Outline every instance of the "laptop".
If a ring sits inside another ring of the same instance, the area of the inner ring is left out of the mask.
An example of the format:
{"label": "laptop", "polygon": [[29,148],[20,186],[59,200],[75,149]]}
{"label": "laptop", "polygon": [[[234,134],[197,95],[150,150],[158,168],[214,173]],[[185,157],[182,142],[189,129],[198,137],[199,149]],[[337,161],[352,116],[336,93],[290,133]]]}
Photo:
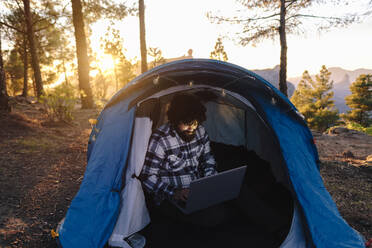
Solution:
{"label": "laptop", "polygon": [[172,203],[181,210],[184,214],[189,214],[199,210],[204,209],[209,207],[238,197],[241,187],[247,166],[243,166],[236,168],[213,175],[195,180],[190,183],[190,189],[188,197],[186,202],[177,202],[173,201]]}

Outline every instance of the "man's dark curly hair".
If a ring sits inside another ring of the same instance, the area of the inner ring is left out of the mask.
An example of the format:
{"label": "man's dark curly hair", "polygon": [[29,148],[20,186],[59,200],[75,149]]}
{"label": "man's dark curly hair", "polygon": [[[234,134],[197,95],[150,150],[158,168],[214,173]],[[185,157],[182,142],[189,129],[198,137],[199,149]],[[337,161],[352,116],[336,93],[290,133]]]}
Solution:
{"label": "man's dark curly hair", "polygon": [[169,108],[167,113],[168,119],[171,124],[176,126],[181,123],[189,123],[196,120],[200,123],[204,122],[206,119],[206,109],[203,105],[198,97],[190,94],[186,94],[182,93],[183,94],[178,94],[174,96],[172,100]]}

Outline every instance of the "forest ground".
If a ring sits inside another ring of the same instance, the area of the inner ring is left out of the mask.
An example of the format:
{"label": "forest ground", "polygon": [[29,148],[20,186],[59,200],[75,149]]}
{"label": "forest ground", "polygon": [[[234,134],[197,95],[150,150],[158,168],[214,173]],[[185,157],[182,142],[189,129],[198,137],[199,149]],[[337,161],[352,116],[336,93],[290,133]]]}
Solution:
{"label": "forest ground", "polygon": [[[86,164],[86,149],[91,127],[88,120],[98,116],[98,110],[87,110],[75,109],[72,124],[47,122],[42,105],[37,103],[32,104],[20,101],[13,101],[13,109],[11,114],[0,114],[0,247],[57,247],[50,234],[51,229],[55,229],[58,223],[65,215],[69,205],[77,191],[82,180]],[[314,133],[321,160],[321,173],[326,187],[335,201],[341,214],[352,227],[368,238],[372,238],[372,161],[367,161],[367,157],[372,151],[372,136],[368,136],[358,133],[346,134],[333,134],[329,135]],[[347,155],[345,151],[350,151],[354,156]]]}

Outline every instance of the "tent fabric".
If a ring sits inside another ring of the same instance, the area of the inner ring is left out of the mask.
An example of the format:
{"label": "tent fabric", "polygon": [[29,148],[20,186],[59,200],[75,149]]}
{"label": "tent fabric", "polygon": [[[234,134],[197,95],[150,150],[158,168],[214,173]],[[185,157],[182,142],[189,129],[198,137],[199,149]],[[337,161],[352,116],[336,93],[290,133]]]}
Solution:
{"label": "tent fabric", "polygon": [[132,131],[135,109],[127,109],[129,101],[124,101],[119,104],[103,112],[92,137],[96,137],[93,145],[90,157],[82,183],[67,212],[65,220],[59,232],[59,240],[62,247],[74,248],[95,247],[103,247],[110,236],[114,227],[117,218],[120,202],[121,175],[128,156]]}
{"label": "tent fabric", "polygon": [[[152,121],[148,118],[136,117],[130,154],[126,176],[125,185],[122,193],[120,213],[113,232],[109,240],[111,246],[118,247],[131,248],[124,239],[134,233],[144,228],[150,221],[146,207],[142,188],[137,180],[132,178],[133,173],[138,176],[142,169],[148,141],[151,135],[151,131]],[[245,145],[245,116],[243,108],[237,108],[228,105],[228,102],[224,103],[218,103],[211,101],[203,103],[207,110],[207,120],[203,124],[208,132],[211,141],[238,146]],[[150,98],[152,99],[186,90],[188,91],[201,90],[207,88],[220,93],[222,89],[214,87],[210,87],[201,85],[193,89],[188,86],[183,85],[167,89],[159,92]],[[289,247],[293,247],[294,242],[302,238],[294,236],[302,233],[302,228],[297,223],[296,230],[292,232],[290,239],[283,248]],[[238,94],[235,94],[229,91],[225,91],[223,98],[232,97],[248,106],[244,107],[255,110],[252,105]],[[146,99],[137,104],[137,115],[142,116],[150,116],[149,110],[141,105],[150,99]],[[166,119],[157,124],[161,125]],[[274,153],[269,150],[271,157]],[[254,121],[251,118],[250,122]],[[297,219],[295,223],[299,222]]]}
{"label": "tent fabric", "polygon": [[245,145],[245,114],[243,110],[229,106],[224,104],[220,104],[212,102],[208,102],[203,105],[206,107],[206,114],[207,120],[204,124],[205,128],[208,130],[208,134],[211,141],[223,143],[231,145],[241,146]]}
{"label": "tent fabric", "polygon": [[286,238],[281,245],[280,248],[304,248],[308,247],[306,244],[306,240],[305,235],[303,229],[303,224],[301,220],[301,216],[298,205],[295,202],[294,209],[294,215],[293,215],[291,227],[288,234]]}
{"label": "tent fabric", "polygon": [[[147,145],[150,137],[153,123],[149,118],[137,117],[135,120],[130,156],[126,173],[125,185],[122,193],[120,213],[113,232],[109,240],[110,246],[130,248],[124,239],[134,233],[144,228],[150,221],[147,209],[146,208],[141,185],[138,180],[133,178],[132,174],[139,175],[142,169],[145,157]],[[245,144],[245,137],[244,130],[245,122],[244,110],[225,105],[212,102],[203,103],[207,109],[207,121],[203,124],[208,130],[209,137],[212,141],[221,142],[240,146]],[[178,86],[162,91],[151,97],[151,99],[157,98],[174,93],[191,89],[187,86]],[[147,99],[137,104],[137,111],[139,116],[148,116],[151,114],[146,112],[146,107],[142,108],[141,104],[149,100]],[[204,86],[202,87],[196,87],[196,89],[208,88],[214,90],[221,91],[221,89]],[[233,95],[239,97],[237,94],[233,94],[227,91],[225,94]],[[240,99],[248,103],[250,108],[254,108],[246,100]],[[218,129],[213,125],[218,123]]]}
{"label": "tent fabric", "polygon": [[363,239],[355,230],[351,228],[339,214],[337,207],[324,185],[321,177],[314,160],[313,138],[309,129],[297,123],[285,113],[281,112],[274,104],[262,101],[260,97],[257,97],[266,112],[269,122],[273,128],[279,140],[282,153],[287,165],[288,171],[297,199],[301,205],[313,243],[317,248],[342,247],[364,247]]}
{"label": "tent fabric", "polygon": [[305,228],[307,247],[329,248],[364,247],[363,237],[349,226],[340,215],[334,202],[325,188],[319,172],[317,151],[310,131],[301,117],[296,113],[296,109],[285,96],[269,83],[257,75],[241,67],[225,62],[201,59],[192,59],[173,62],[157,67],[138,77],[115,95],[101,113],[97,127],[99,132],[93,129],[88,152],[89,160],[83,182],[67,213],[65,222],[59,233],[60,240],[63,247],[102,247],[109,238],[116,222],[120,205],[120,199],[119,190],[121,186],[121,176],[127,160],[130,145],[135,108],[132,104],[175,85],[189,84],[192,79],[194,86],[200,84],[223,88],[239,95],[249,100],[255,108],[258,114],[269,127],[273,141],[277,143],[280,148],[282,170],[286,172],[288,180],[298,204],[300,216]]}
{"label": "tent fabric", "polygon": [[119,215],[115,227],[109,240],[110,246],[119,247],[132,248],[123,239],[141,230],[150,223],[150,217],[146,205],[144,195],[140,181],[132,175],[139,176],[144,163],[147,145],[151,135],[151,131],[152,121],[148,118],[141,117],[135,119],[134,134],[141,134],[139,135],[133,135],[132,146],[128,163],[128,167],[125,176],[125,185],[121,193],[121,206]]}
{"label": "tent fabric", "polygon": [[[246,144],[244,131],[245,127],[244,119],[245,121],[244,110],[229,106],[226,104],[217,103],[212,101],[204,102],[204,105],[207,110],[207,120],[202,125],[208,130],[208,134],[211,141],[239,146]],[[300,213],[298,206],[295,203],[294,213],[290,230],[286,238],[281,245],[280,248],[306,248],[306,242],[303,229],[303,224],[301,220]],[[184,85],[182,86],[172,87],[157,93],[150,98],[159,98],[165,95],[177,93],[183,91],[190,91],[206,89],[214,90],[217,92],[221,92],[222,88],[213,87],[209,87],[206,85],[199,85],[195,88]],[[237,100],[243,102],[249,110],[255,111],[255,110],[251,103],[238,94],[228,91],[224,91],[225,98],[227,96],[233,97]],[[263,134],[256,129],[251,127],[252,132],[257,132],[261,135]],[[268,153],[273,157],[273,151],[268,148]],[[136,105],[138,106],[149,99],[146,99]],[[283,179],[277,176],[281,182]],[[147,130],[143,127],[141,131]],[[249,122],[253,122],[252,117]],[[133,149],[136,149],[133,143]],[[128,233],[132,233],[132,231],[127,231]],[[253,138],[248,135],[249,139]],[[163,124],[164,120],[159,125]]]}

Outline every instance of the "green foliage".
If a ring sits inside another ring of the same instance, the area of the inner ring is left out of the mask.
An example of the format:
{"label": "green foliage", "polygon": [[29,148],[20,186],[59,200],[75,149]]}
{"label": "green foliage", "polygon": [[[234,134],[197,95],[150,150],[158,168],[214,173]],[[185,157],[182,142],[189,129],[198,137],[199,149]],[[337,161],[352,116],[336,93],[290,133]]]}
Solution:
{"label": "green foliage", "polygon": [[166,61],[164,57],[162,56],[162,52],[159,48],[155,48],[149,47],[148,55],[154,58],[150,65],[150,69],[162,64],[164,64]]}
{"label": "green foliage", "polygon": [[341,117],[350,122],[355,122],[359,124],[364,127],[369,127],[372,123],[372,75],[370,74],[365,75],[363,74],[358,77],[355,82],[350,85],[351,95],[345,97],[346,104],[352,109],[346,113]]}
{"label": "green foliage", "polygon": [[116,91],[120,88],[124,86],[135,77],[134,71],[135,69],[135,65],[125,57],[124,52],[125,50],[123,46],[123,42],[119,30],[109,28],[106,33],[104,39],[101,39],[101,47],[104,49],[105,53],[111,55],[114,63],[114,70],[116,85]]}
{"label": "green foliage", "polygon": [[135,63],[133,63],[125,58],[121,58],[118,65],[118,76],[120,83],[120,87],[123,87],[133,79],[134,79],[136,75],[135,74],[134,72],[136,67]]}
{"label": "green foliage", "polygon": [[297,87],[291,99],[292,103],[298,108],[300,108],[312,103],[313,99],[310,97],[312,88],[311,85],[314,84],[314,83],[310,75],[307,70],[303,72],[302,78]]}
{"label": "green foliage", "polygon": [[328,129],[327,132],[333,129],[334,128],[340,127],[344,127],[351,130],[355,130],[357,131],[366,133],[368,135],[372,136],[372,125],[368,127],[364,127],[361,125],[355,122],[347,121],[349,122],[344,123],[341,125],[334,126]]}
{"label": "green foliage", "polygon": [[43,97],[42,95],[41,101],[45,106],[47,112],[48,118],[52,121],[57,121],[70,122],[74,119],[72,114],[76,101],[75,93],[73,87],[70,85],[62,84],[50,90],[49,89]]}
{"label": "green foliage", "polygon": [[366,127],[364,127],[358,123],[354,122],[347,122],[346,127],[346,128],[359,131],[362,132],[363,132],[369,135],[372,135],[372,126]]}
{"label": "green foliage", "polygon": [[109,26],[105,36],[106,37],[100,40],[104,43],[101,43],[101,46],[104,50],[106,54],[109,54],[115,58],[119,58],[123,56],[124,56],[123,51],[123,43],[120,35],[120,31],[116,29],[111,29]]}
{"label": "green foliage", "polygon": [[365,128],[365,133],[371,136],[372,136],[372,126]]}
{"label": "green foliage", "polygon": [[304,116],[310,128],[320,131],[324,131],[331,126],[335,124],[339,120],[338,112],[335,108],[334,101],[330,99],[333,97],[333,92],[330,91],[333,87],[333,81],[330,81],[330,73],[325,66],[322,66],[319,74],[315,78],[315,82],[306,70],[303,74],[302,79],[299,84],[291,99],[293,103]]}
{"label": "green foliage", "polygon": [[109,84],[102,72],[100,68],[98,68],[99,72],[99,73],[95,78],[93,81],[93,95],[95,99],[100,101],[104,99],[106,99],[108,91]]}
{"label": "green foliage", "polygon": [[18,94],[22,89],[23,87],[23,63],[18,52],[14,49],[11,49],[9,57],[7,62],[5,65],[5,69],[8,74],[9,74],[10,81],[10,85],[9,87],[13,94],[14,95]]}
{"label": "green foliage", "polygon": [[129,7],[124,3],[120,3],[120,1],[108,0],[90,0],[88,1],[82,1],[84,12],[84,19],[89,23],[93,23],[101,19],[110,20],[110,21],[117,20],[121,20],[130,15],[137,15],[137,8],[134,6]]}
{"label": "green foliage", "polygon": [[[39,57],[39,62],[43,79],[43,83],[48,84],[53,83],[58,77],[57,73],[61,71],[54,66],[61,58],[60,52],[62,49],[67,47],[66,41],[67,39],[64,27],[60,28],[57,24],[57,20],[60,14],[56,11],[54,9],[59,3],[49,0],[41,0],[36,4],[32,4],[31,12],[33,21],[33,27],[35,39],[36,50]],[[26,31],[26,24],[24,11],[16,4],[16,1],[7,1],[9,12],[3,16],[4,22],[8,24],[8,26],[14,28],[7,28],[7,38],[9,42],[20,55],[23,64],[26,50],[26,55],[29,59],[31,58],[30,47],[27,40]],[[67,54],[65,50],[63,54]]]}
{"label": "green foliage", "polygon": [[227,54],[224,49],[223,43],[221,38],[218,38],[215,45],[214,49],[210,54],[210,58],[222,61],[228,61],[228,57]]}

